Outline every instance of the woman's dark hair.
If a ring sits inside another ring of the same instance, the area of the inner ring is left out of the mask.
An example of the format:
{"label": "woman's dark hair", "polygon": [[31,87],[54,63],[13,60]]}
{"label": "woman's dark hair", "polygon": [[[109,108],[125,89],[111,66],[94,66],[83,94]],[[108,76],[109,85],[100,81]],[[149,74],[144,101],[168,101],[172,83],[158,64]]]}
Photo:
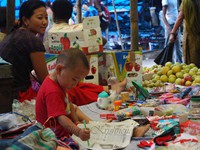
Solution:
{"label": "woman's dark hair", "polygon": [[23,22],[22,18],[25,17],[29,19],[34,13],[34,10],[39,8],[42,7],[46,7],[45,3],[43,1],[37,0],[29,0],[25,2],[21,5],[19,13],[19,15],[20,26],[24,25],[23,24]]}
{"label": "woman's dark hair", "polygon": [[24,24],[23,21],[23,17],[25,17],[29,19],[34,14],[34,10],[39,8],[41,7],[45,7],[46,9],[46,6],[44,2],[40,0],[28,0],[23,3],[22,4],[20,7],[19,16],[19,20],[17,24],[15,25],[14,26],[12,30],[9,32],[11,32],[17,29],[23,25]]}
{"label": "woman's dark hair", "polygon": [[67,0],[55,0],[52,5],[52,9],[54,17],[54,21],[61,20],[66,20],[67,24],[72,15],[73,10],[73,6],[72,3]]}

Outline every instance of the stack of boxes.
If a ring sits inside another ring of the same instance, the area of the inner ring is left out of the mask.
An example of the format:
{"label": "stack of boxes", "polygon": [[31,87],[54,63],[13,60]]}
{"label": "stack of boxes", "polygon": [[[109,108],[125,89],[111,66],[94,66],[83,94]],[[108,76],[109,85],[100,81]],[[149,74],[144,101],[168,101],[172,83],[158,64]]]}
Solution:
{"label": "stack of boxes", "polygon": [[132,81],[136,81],[142,83],[142,52],[134,52],[135,53],[134,59],[131,59],[131,55],[133,52],[127,51],[128,52],[122,51],[113,51],[103,52],[102,36],[100,26],[99,17],[97,16],[95,17],[91,17],[85,18],[81,24],[71,25],[60,25],[55,28],[51,28],[48,33],[49,47],[49,52],[55,54],[46,54],[47,67],[50,73],[51,73],[55,66],[56,54],[60,53],[63,50],[71,47],[78,48],[82,50],[87,54],[88,60],[90,64],[90,70],[88,76],[84,80],[84,82],[87,82],[102,85],[107,85],[107,80],[109,76],[113,76],[117,77],[118,81],[122,81],[126,77],[128,80],[128,87],[132,86]]}

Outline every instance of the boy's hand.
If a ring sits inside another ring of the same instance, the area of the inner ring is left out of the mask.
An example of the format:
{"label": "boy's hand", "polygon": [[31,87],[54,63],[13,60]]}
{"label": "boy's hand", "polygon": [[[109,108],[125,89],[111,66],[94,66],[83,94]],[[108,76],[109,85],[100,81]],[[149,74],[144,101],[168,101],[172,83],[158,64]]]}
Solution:
{"label": "boy's hand", "polygon": [[81,129],[79,133],[79,136],[78,137],[83,141],[88,141],[86,140],[90,139],[90,130],[86,129]]}

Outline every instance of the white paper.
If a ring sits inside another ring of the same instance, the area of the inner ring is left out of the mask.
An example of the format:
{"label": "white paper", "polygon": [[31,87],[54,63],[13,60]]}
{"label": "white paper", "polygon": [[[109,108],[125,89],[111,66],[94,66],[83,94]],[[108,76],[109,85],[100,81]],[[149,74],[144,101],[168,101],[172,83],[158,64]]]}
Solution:
{"label": "white paper", "polygon": [[[138,127],[138,123],[132,120],[125,120],[127,121],[119,122],[108,123],[104,122],[99,122],[93,121],[88,124],[87,123],[87,128],[90,129],[90,137],[89,141],[90,145],[89,147],[87,141],[83,141],[79,138],[74,135],[72,136],[73,140],[74,140],[79,143],[82,147],[89,149],[100,150],[102,150],[107,149],[105,150],[118,149],[123,148],[129,145],[130,141],[132,136],[133,130],[137,125]],[[83,124],[79,124],[78,127],[83,128],[84,128],[84,125]]]}

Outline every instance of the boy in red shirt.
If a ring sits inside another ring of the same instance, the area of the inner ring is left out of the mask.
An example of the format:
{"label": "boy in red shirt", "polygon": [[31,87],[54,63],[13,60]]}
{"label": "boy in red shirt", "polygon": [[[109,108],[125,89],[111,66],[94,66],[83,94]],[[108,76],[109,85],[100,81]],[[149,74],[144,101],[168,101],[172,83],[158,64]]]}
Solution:
{"label": "boy in red shirt", "polygon": [[[76,86],[82,78],[83,79],[89,72],[89,64],[85,55],[82,51],[78,49],[71,48],[66,51],[64,51],[59,55],[57,59],[55,71],[51,75],[47,76],[40,88],[36,100],[36,120],[47,127],[49,127],[51,123],[45,122],[50,118],[55,118],[56,124],[55,134],[59,138],[68,137],[72,134],[74,134],[84,141],[88,140],[90,137],[90,131],[85,129],[81,129],[75,125],[79,123],[79,119],[76,114],[73,104],[69,100],[66,91]],[[87,123],[90,119],[86,117],[85,119]]]}

